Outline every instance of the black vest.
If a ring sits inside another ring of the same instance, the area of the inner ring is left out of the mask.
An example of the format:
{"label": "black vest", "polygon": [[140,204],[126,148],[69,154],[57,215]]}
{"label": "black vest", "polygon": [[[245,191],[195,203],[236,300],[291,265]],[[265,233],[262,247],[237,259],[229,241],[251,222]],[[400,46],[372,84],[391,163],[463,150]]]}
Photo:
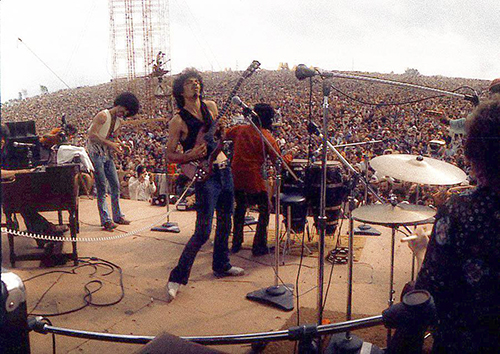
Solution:
{"label": "black vest", "polygon": [[181,141],[180,142],[185,152],[193,148],[196,142],[197,136],[201,128],[206,125],[208,130],[212,124],[213,120],[211,114],[206,105],[202,100],[201,105],[201,110],[204,122],[202,122],[191,114],[190,112],[183,108],[180,109],[179,114],[182,119],[186,124],[188,128],[188,134],[185,140]]}

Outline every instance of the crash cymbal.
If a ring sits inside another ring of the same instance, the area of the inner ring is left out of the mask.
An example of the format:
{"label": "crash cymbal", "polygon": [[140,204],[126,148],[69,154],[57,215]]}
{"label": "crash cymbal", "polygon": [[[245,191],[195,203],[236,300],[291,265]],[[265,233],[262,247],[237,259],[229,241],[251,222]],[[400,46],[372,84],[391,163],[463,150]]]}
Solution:
{"label": "crash cymbal", "polygon": [[294,159],[288,164],[291,166],[306,166],[308,162],[308,159]]}
{"label": "crash cymbal", "polygon": [[402,181],[432,185],[453,185],[461,183],[465,181],[468,176],[461,169],[449,163],[432,158],[406,154],[390,154],[374,157],[370,162],[370,166],[381,175],[395,178]]}
{"label": "crash cymbal", "polygon": [[436,213],[436,211],[430,207],[403,203],[400,203],[394,206],[391,204],[380,204],[366,205],[358,208],[352,211],[352,215],[353,219],[363,222],[382,225],[409,225],[418,224],[431,219]]}

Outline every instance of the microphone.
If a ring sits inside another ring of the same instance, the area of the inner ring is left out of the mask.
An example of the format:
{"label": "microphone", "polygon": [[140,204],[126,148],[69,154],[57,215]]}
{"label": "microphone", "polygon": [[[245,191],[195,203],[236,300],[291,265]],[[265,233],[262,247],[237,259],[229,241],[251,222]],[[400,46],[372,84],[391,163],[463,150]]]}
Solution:
{"label": "microphone", "polygon": [[233,96],[232,100],[231,100],[233,104],[237,105],[243,108],[243,113],[246,114],[250,114],[254,116],[258,116],[257,113],[256,113],[237,96]]}
{"label": "microphone", "polygon": [[13,147],[35,147],[36,145],[37,144],[27,143],[17,142],[13,142]]}
{"label": "microphone", "polygon": [[308,68],[307,66],[303,64],[299,64],[296,69],[295,71],[295,75],[298,80],[303,80],[307,78],[315,76],[317,74],[316,70]]}
{"label": "microphone", "polygon": [[477,94],[469,95],[465,94],[464,97],[465,100],[472,102],[474,106],[478,106],[480,102]]}

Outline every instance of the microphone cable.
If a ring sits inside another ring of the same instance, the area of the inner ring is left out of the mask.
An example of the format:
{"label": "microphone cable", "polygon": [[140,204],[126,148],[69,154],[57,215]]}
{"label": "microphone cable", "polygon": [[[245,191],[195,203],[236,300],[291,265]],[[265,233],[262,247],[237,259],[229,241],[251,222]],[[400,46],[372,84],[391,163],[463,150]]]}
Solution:
{"label": "microphone cable", "polygon": [[309,109],[308,125],[307,129],[309,133],[308,148],[308,153],[307,160],[308,160],[307,164],[306,169],[309,168],[312,157],[312,134],[309,127],[311,125],[312,121],[312,94],[313,84],[312,77],[310,77],[309,80]]}
{"label": "microphone cable", "polygon": [[[397,106],[409,104],[417,103],[432,99],[446,96],[444,94],[431,96],[418,99],[411,100],[399,102],[390,102],[392,103],[381,102],[377,103],[373,102],[368,102],[351,96],[341,90],[337,88],[332,84],[331,87],[333,89],[337,92],[349,99],[356,102],[363,104],[363,105],[376,106],[377,108],[387,106]],[[456,92],[462,89],[468,89],[472,91],[476,96],[477,92],[471,87],[467,86],[461,86],[451,91],[452,92]]]}
{"label": "microphone cable", "polygon": [[[115,305],[122,301],[125,295],[125,291],[123,281],[123,273],[121,267],[109,261],[95,257],[82,257],[78,259],[82,264],[74,267],[70,270],[55,270],[42,273],[23,280],[25,283],[36,278],[50,274],[61,273],[61,275],[42,295],[28,315],[37,316],[50,317],[59,316],[76,312],[92,305],[98,307],[103,307]],[[91,280],[84,285],[85,294],[83,298],[84,304],[76,308],[61,312],[45,314],[33,313],[33,312],[41,302],[50,289],[59,282],[63,274],[77,274],[76,269],[91,266],[95,271],[89,275],[92,276],[96,274],[98,266],[104,267],[110,270],[100,275],[103,276],[107,276],[111,274],[117,269],[119,273],[119,281],[121,293],[117,300],[106,303],[97,303],[92,300],[92,295],[102,289],[103,285],[102,281],[98,280]],[[97,288],[93,290],[89,289],[91,284],[98,284]]]}

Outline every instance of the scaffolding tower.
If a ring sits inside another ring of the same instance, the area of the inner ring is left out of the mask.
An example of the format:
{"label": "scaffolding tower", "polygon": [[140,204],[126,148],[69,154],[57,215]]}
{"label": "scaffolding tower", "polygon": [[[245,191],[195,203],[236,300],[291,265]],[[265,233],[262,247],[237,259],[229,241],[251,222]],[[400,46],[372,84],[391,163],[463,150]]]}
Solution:
{"label": "scaffolding tower", "polygon": [[169,6],[168,0],[109,0],[110,28],[110,41],[112,65],[112,71],[115,90],[119,90],[120,82],[126,81],[125,88],[137,95],[141,101],[143,118],[155,118],[169,106],[170,84],[170,75],[171,70],[170,57]]}

